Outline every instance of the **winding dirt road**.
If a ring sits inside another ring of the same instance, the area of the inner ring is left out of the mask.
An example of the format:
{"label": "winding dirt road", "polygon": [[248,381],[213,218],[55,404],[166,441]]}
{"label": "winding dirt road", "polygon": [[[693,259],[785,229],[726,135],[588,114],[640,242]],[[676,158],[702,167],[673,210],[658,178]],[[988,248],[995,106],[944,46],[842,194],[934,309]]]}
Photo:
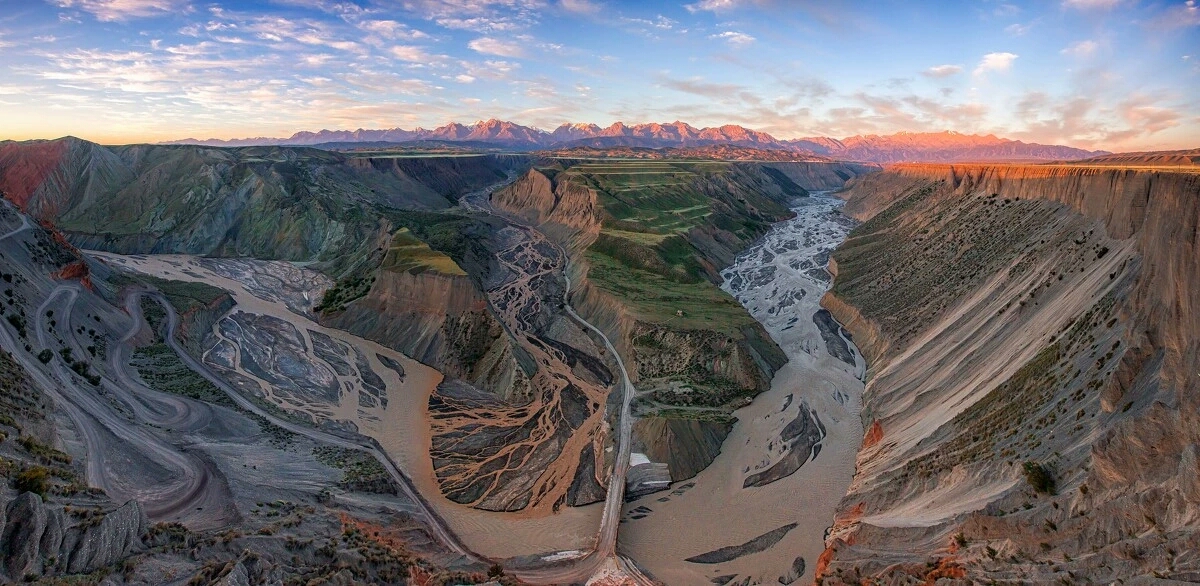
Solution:
{"label": "winding dirt road", "polygon": [[[64,360],[54,358],[48,366],[59,384],[44,382],[71,419],[87,452],[86,477],[89,484],[102,488],[116,501],[134,499],[142,502],[149,517],[155,520],[176,520],[197,528],[212,528],[224,526],[238,518],[228,487],[216,466],[202,455],[175,445],[138,423],[142,422],[167,428],[178,423],[186,427],[202,423],[209,415],[207,406],[180,398],[168,397],[139,384],[127,386],[102,379],[100,387],[105,393],[82,386],[88,383],[68,368]],[[77,359],[83,359],[89,354],[76,337],[73,323],[74,307],[80,295],[80,284],[62,284],[54,288],[38,308],[36,318],[36,337],[41,348],[53,348],[50,337],[61,340]],[[109,373],[123,380],[132,380],[123,363]],[[171,406],[165,411],[149,407]],[[67,332],[65,339],[58,336],[61,331]]]}

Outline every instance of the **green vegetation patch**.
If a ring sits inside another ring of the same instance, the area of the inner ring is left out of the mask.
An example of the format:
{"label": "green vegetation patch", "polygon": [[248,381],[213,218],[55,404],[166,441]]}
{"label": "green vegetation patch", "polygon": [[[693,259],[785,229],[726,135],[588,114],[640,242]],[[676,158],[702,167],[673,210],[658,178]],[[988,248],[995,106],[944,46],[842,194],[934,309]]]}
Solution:
{"label": "green vegetation patch", "polygon": [[339,280],[324,293],[321,301],[313,310],[319,313],[331,313],[344,310],[347,304],[367,294],[375,280],[375,276],[350,276]]}
{"label": "green vegetation patch", "polygon": [[694,185],[709,175],[727,170],[730,166],[720,163],[681,163],[628,161],[610,163],[577,165],[558,174],[555,181],[570,181],[582,184],[597,191],[599,204],[611,218],[605,224],[619,230],[660,235],[683,232],[701,224],[705,218],[713,213],[712,199]]}
{"label": "green vegetation patch", "polygon": [[24,432],[23,424],[35,423],[44,420],[49,406],[38,389],[29,381],[24,370],[7,351],[0,350],[0,426],[13,427],[19,434]]}
{"label": "green vegetation patch", "polygon": [[396,487],[392,478],[383,465],[369,453],[359,450],[329,446],[318,446],[313,449],[313,454],[319,463],[343,470],[343,478],[339,481],[339,485],[350,490],[384,494],[396,494]]}
{"label": "green vegetation patch", "polygon": [[633,267],[595,249],[590,249],[584,254],[589,266],[588,280],[603,290],[615,296],[628,306],[638,320],[667,325],[675,329],[699,329],[715,331],[741,338],[741,327],[755,324],[754,320],[732,296],[707,281],[682,282],[648,270]]}
{"label": "green vegetation patch", "polygon": [[394,235],[383,261],[381,269],[395,272],[408,272],[416,274],[427,270],[448,275],[465,276],[466,272],[447,254],[434,250],[407,228],[401,228]]}
{"label": "green vegetation patch", "polygon": [[150,386],[161,391],[187,397],[212,404],[235,408],[236,404],[220,389],[201,375],[187,367],[179,357],[168,345],[160,341],[153,344],[136,349],[129,363],[137,369],[140,377]]}
{"label": "green vegetation patch", "polygon": [[[228,294],[225,290],[205,283],[170,280],[147,275],[139,275],[138,278],[158,289],[176,309],[181,314],[200,309],[210,306],[224,296]],[[151,306],[158,307],[157,303],[143,305],[143,311],[149,311]]]}
{"label": "green vegetation patch", "polygon": [[1023,472],[1026,479],[1029,484],[1036,492],[1048,494],[1056,494],[1056,482],[1051,469],[1045,465],[1037,462],[1028,461],[1023,464]]}

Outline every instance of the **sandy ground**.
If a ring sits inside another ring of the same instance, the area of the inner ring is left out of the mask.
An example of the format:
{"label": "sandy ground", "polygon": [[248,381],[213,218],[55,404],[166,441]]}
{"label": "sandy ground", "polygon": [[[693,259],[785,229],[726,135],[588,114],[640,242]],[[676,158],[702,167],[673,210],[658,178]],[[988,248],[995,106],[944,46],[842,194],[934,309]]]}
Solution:
{"label": "sandy ground", "polygon": [[[266,289],[249,281],[256,277],[252,271],[209,270],[213,260],[180,255],[142,255],[124,256],[98,252],[93,254],[116,266],[167,279],[207,283],[231,291],[238,305],[229,313],[243,312],[277,318],[293,324],[305,339],[309,361],[330,367],[314,354],[307,330],[323,333],[360,350],[370,363],[370,368],[386,382],[387,407],[361,408],[355,387],[343,379],[341,383],[352,391],[344,392],[336,405],[311,405],[311,410],[287,401],[288,396],[271,389],[265,393],[283,407],[352,422],[363,433],[377,439],[401,467],[410,474],[416,487],[469,548],[487,557],[504,558],[592,546],[602,507],[567,508],[555,515],[536,518],[483,511],[460,505],[442,497],[436,482],[429,452],[431,440],[427,411],[429,394],[443,378],[438,371],[378,344],[339,330],[322,327],[295,311],[297,294],[265,294]],[[402,383],[395,372],[381,364],[376,353],[401,363],[406,375]],[[261,267],[275,279],[296,270],[293,264],[285,267]],[[310,285],[324,282],[317,274],[302,270],[295,273]],[[240,367],[236,373],[266,386],[265,382]],[[282,265],[286,263],[238,260],[240,264]],[[315,292],[304,292],[300,296],[316,297]],[[229,331],[229,315],[223,321]],[[291,284],[303,288],[303,282]]]}
{"label": "sandy ground", "polygon": [[[790,362],[775,375],[771,389],[734,414],[739,420],[715,461],[692,480],[676,484],[673,491],[649,495],[626,505],[626,519],[621,525],[620,550],[667,584],[703,584],[718,576],[750,577],[753,583],[779,583],[780,578],[788,575],[797,557],[803,557],[806,567],[798,582],[811,582],[817,556],[824,550],[823,533],[832,524],[835,508],[849,485],[863,432],[859,418],[865,363],[854,347],[854,367],[831,356],[813,320],[822,293],[828,288],[827,253],[845,238],[851,224],[837,211],[840,201],[815,196],[807,206],[797,207],[797,218],[778,224],[762,243],[745,252],[725,274],[726,286],[764,326],[790,357]],[[797,417],[804,403],[816,413],[826,430],[819,454],[793,474],[761,487],[742,488],[745,477],[774,465],[785,453],[778,438],[785,425]],[[799,524],[772,547],[721,564],[688,563],[685,558],[742,543],[791,523]],[[630,519],[627,512],[642,506],[653,511],[641,519]]]}

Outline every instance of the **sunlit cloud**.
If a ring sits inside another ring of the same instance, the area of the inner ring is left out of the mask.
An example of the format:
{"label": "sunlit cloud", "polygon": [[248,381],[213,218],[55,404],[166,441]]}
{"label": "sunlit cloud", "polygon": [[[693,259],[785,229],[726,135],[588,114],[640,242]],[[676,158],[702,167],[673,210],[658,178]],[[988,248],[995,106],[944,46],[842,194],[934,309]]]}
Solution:
{"label": "sunlit cloud", "polygon": [[984,55],[978,66],[974,69],[973,74],[977,76],[982,76],[989,72],[1001,72],[1008,71],[1011,67],[1013,63],[1019,56],[1008,52],[995,52]]}
{"label": "sunlit cloud", "polygon": [[1072,44],[1061,50],[1061,53],[1075,57],[1088,57],[1095,53],[1099,46],[1095,41],[1089,40],[1083,40]]}
{"label": "sunlit cloud", "polygon": [[686,4],[685,8],[692,13],[703,11],[719,12],[733,9],[744,3],[744,0],[702,0],[692,4]]}
{"label": "sunlit cloud", "polygon": [[469,41],[468,46],[471,50],[481,53],[513,58],[520,58],[525,56],[525,50],[519,45],[515,43],[488,37],[483,37]]}
{"label": "sunlit cloud", "polygon": [[1027,34],[1035,25],[1035,23],[1022,24],[1020,23],[1014,23],[1004,28],[1005,33],[1014,36],[1022,36]]}
{"label": "sunlit cloud", "polygon": [[752,36],[741,32],[733,31],[726,31],[721,33],[710,35],[709,39],[717,39],[726,41],[730,45],[736,48],[740,48],[754,43],[756,39]]}
{"label": "sunlit cloud", "polygon": [[560,6],[567,11],[582,14],[596,14],[603,8],[599,3],[588,0],[560,0]]}
{"label": "sunlit cloud", "polygon": [[133,18],[153,17],[190,10],[190,4],[185,0],[52,0],[59,8],[76,9],[92,14],[98,21],[121,21]]}
{"label": "sunlit cloud", "polygon": [[927,68],[922,74],[928,77],[937,78],[944,78],[959,74],[963,71],[963,67],[958,65],[945,64]]}
{"label": "sunlit cloud", "polygon": [[1111,10],[1124,2],[1126,0],[1064,0],[1062,3],[1063,7],[1081,10]]}
{"label": "sunlit cloud", "polygon": [[[769,0],[677,0],[666,3],[583,0],[275,0],[257,3],[198,0],[44,0],[12,16],[0,33],[7,71],[0,85],[0,126],[7,138],[88,133],[118,141],[181,138],[189,134],[225,137],[275,135],[323,128],[432,127],[449,121],[496,117],[523,124],[596,123],[684,120],[698,127],[738,124],[784,138],[952,130],[1095,148],[1189,146],[1200,133],[1200,105],[1189,98],[1200,70],[1192,33],[1200,23],[1195,0],[1158,2],[1083,0],[1037,4],[992,0],[971,14],[940,10],[909,11],[885,4],[857,16],[847,3]],[[945,43],[933,35],[907,46],[894,43],[895,34],[922,26],[955,26],[973,38],[1006,43],[985,56],[969,43]],[[853,32],[835,25],[858,16],[870,21]],[[1052,21],[1060,43],[1039,35]],[[840,57],[828,60],[814,46]]]}

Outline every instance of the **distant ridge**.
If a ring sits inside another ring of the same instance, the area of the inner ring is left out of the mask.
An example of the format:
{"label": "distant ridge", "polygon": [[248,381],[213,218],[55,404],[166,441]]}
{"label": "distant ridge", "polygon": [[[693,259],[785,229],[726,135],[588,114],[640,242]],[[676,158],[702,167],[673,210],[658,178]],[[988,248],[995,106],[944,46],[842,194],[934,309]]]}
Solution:
{"label": "distant ridge", "polygon": [[855,136],[842,139],[821,137],[781,140],[766,133],[735,125],[700,128],[681,122],[627,125],[619,121],[605,128],[591,123],[565,123],[552,131],[491,119],[466,125],[455,122],[433,129],[326,130],[298,132],[287,138],[262,137],[226,140],[213,139],[201,140],[191,138],[167,143],[228,147],[278,145],[315,146],[327,147],[339,143],[403,144],[418,141],[439,141],[493,146],[516,150],[529,150],[573,148],[669,148],[729,145],[767,150],[777,150],[844,160],[880,163],[914,162],[1077,160],[1111,154],[1106,151],[1091,151],[1058,145],[1044,145],[1000,138],[993,135],[970,135],[950,132]]}

